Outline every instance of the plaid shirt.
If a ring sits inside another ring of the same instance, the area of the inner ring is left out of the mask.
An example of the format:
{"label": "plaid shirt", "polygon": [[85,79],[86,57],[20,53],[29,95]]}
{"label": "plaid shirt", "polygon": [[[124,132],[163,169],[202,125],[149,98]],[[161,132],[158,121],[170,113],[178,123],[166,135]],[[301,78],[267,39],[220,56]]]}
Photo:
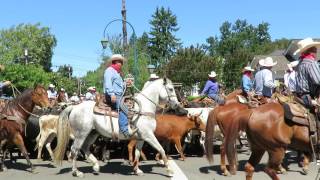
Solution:
{"label": "plaid shirt", "polygon": [[313,97],[315,96],[316,89],[320,84],[320,69],[318,64],[317,61],[310,59],[303,59],[299,64],[297,68],[296,77],[297,84],[296,85],[296,90],[298,93],[309,94]]}

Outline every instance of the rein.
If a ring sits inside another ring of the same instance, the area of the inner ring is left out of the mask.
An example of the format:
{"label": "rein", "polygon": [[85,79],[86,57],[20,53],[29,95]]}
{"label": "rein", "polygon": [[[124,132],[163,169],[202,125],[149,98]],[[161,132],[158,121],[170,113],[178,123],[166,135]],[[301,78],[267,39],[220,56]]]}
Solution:
{"label": "rein", "polygon": [[34,116],[38,118],[39,118],[41,117],[37,115],[32,113],[27,110],[21,105],[20,104],[19,102],[18,105],[21,109],[22,108],[23,111],[30,115]]}

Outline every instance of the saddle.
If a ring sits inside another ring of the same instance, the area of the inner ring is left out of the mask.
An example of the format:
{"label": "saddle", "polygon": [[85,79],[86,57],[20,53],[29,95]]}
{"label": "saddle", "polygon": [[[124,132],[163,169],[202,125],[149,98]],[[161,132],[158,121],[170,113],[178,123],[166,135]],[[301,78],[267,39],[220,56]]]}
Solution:
{"label": "saddle", "polygon": [[312,133],[316,132],[316,121],[315,117],[302,103],[303,101],[297,97],[293,96],[287,96],[280,94],[275,94],[276,98],[277,98],[279,103],[283,105],[284,110],[284,114],[286,119],[295,123],[298,124],[309,127],[310,132]]}
{"label": "saddle", "polygon": [[105,98],[104,98],[101,96],[97,96],[96,101],[96,103],[93,109],[93,112],[96,114],[104,115],[107,116],[119,118],[117,117],[119,116],[117,111],[113,110],[111,106],[106,103]]}
{"label": "saddle", "polygon": [[260,105],[268,103],[269,101],[268,99],[262,96],[250,96],[246,97],[243,95],[237,95],[238,102],[243,104],[247,104],[249,108],[255,108],[260,106]]}

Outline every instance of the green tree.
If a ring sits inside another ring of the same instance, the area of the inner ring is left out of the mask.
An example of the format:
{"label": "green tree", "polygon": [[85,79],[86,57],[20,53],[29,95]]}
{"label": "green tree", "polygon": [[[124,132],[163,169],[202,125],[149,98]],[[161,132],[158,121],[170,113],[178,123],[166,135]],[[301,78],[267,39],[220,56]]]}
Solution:
{"label": "green tree", "polygon": [[71,78],[73,73],[73,69],[72,66],[68,65],[62,65],[61,67],[60,65],[57,71],[57,73],[64,77]]}
{"label": "green tree", "polygon": [[175,37],[174,33],[179,30],[177,20],[177,18],[168,7],[167,11],[164,7],[158,8],[158,6],[155,12],[152,16],[152,20],[150,21],[151,27],[151,29],[149,41],[150,45],[149,47],[152,58],[152,59],[157,60],[157,62],[160,66],[164,65],[168,62],[171,57],[181,45],[180,40],[179,39]]}
{"label": "green tree", "polygon": [[0,31],[0,63],[5,64],[17,62],[23,62],[24,49],[28,49],[29,60],[35,64],[39,64],[43,67],[45,71],[49,72],[52,65],[51,60],[53,52],[53,49],[56,45],[56,38],[50,32],[49,27],[43,27],[38,23],[33,25],[31,24],[21,24],[12,28],[3,30]]}

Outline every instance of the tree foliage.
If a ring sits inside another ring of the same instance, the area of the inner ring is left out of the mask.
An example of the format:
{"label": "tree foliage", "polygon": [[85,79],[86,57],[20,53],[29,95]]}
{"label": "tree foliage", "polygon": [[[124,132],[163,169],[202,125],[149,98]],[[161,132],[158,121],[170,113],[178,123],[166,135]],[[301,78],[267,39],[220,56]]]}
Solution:
{"label": "tree foliage", "polygon": [[49,72],[52,65],[51,60],[53,52],[53,49],[56,45],[56,38],[50,32],[49,27],[43,27],[38,23],[33,25],[31,24],[20,24],[16,26],[9,29],[5,29],[0,31],[0,63],[5,64],[17,62],[23,62],[24,49],[28,49],[29,58],[34,64],[38,64],[42,66],[45,71]]}
{"label": "tree foliage", "polygon": [[174,54],[176,51],[181,45],[180,40],[179,39],[175,37],[174,33],[179,30],[177,21],[177,17],[174,15],[170,9],[166,9],[163,7],[159,8],[157,8],[155,12],[152,16],[153,19],[150,21],[151,27],[151,31],[148,33],[150,34],[149,41],[150,45],[149,48],[152,58],[153,59],[157,61],[153,63],[159,63],[160,66],[165,65]]}

